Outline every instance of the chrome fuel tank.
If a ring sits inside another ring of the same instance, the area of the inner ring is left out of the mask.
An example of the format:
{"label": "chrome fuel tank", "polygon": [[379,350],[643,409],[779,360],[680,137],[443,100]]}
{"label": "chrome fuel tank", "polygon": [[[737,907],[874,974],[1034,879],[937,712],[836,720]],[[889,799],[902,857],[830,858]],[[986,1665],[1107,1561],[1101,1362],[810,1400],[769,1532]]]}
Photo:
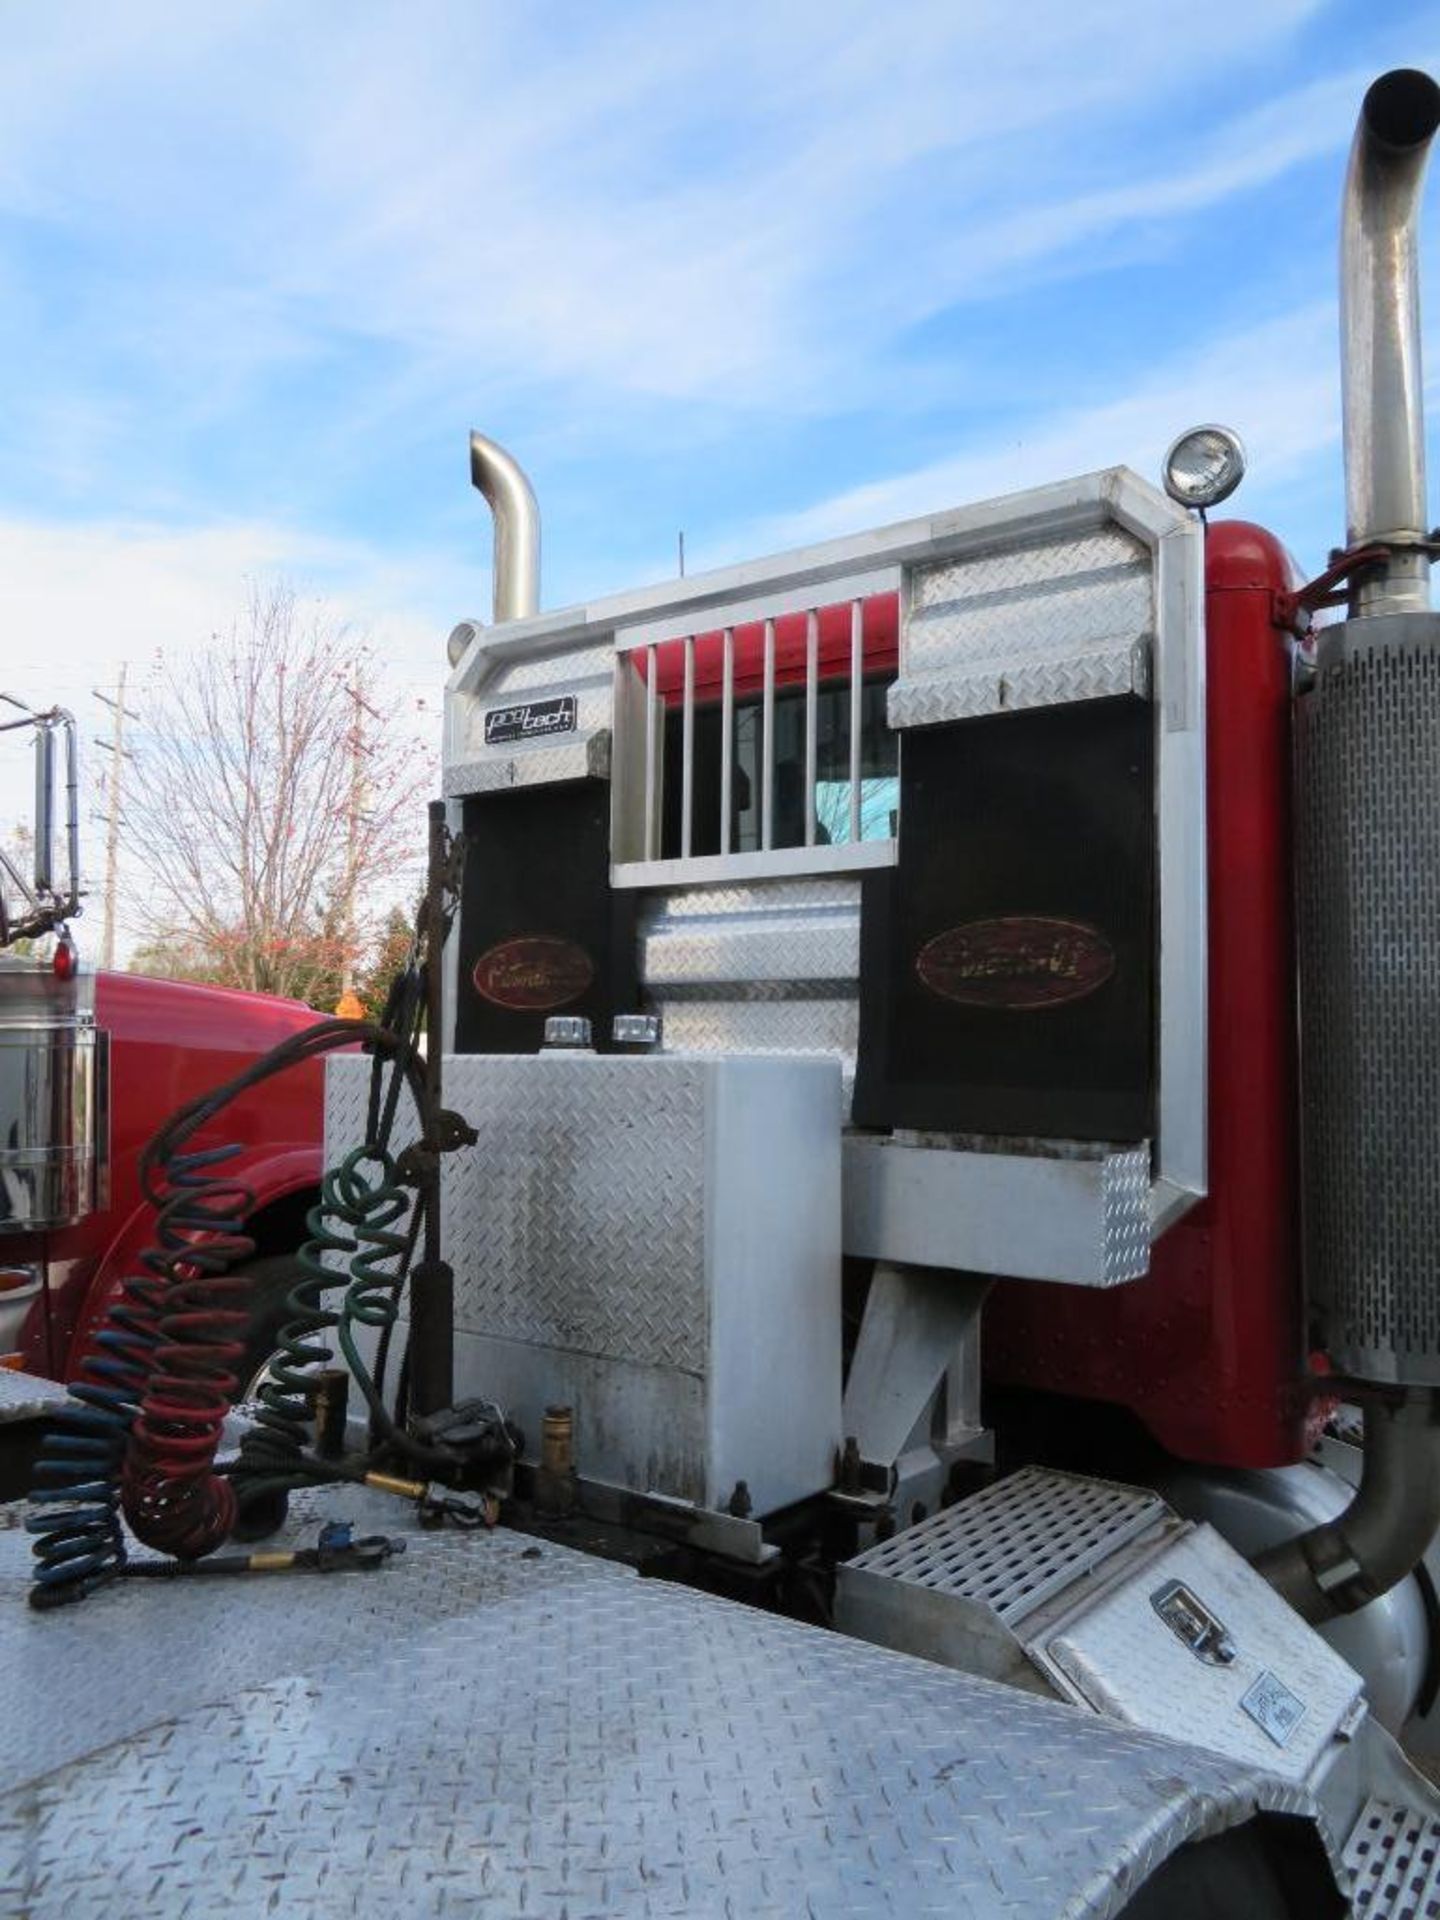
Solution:
{"label": "chrome fuel tank", "polygon": [[70,1225],[104,1202],[108,1159],[108,1037],[94,1025],[92,976],[58,977],[47,961],[0,959],[0,1235],[31,1233]]}

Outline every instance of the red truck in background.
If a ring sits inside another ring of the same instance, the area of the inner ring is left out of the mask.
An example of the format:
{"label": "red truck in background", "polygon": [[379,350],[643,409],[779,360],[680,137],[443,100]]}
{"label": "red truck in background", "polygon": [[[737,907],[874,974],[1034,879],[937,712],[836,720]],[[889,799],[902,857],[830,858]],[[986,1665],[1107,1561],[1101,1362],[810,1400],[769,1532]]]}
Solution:
{"label": "red truck in background", "polygon": [[[33,728],[37,763],[33,875],[0,851],[0,1362],[61,1380],[71,1377],[89,1332],[154,1236],[155,1211],[139,1190],[139,1157],[146,1142],[177,1106],[234,1075],[284,1038],[314,1023],[316,1013],[300,1003],[257,994],[82,968],[67,923],[79,909],[75,732],[73,718],[57,708],[0,723],[0,733]],[[298,1067],[232,1102],[219,1135],[196,1143],[240,1147],[227,1169],[254,1194],[246,1225],[256,1249],[247,1266],[252,1282],[252,1319],[242,1380],[247,1380],[273,1350],[307,1210],[317,1197],[322,1158],[323,1084],[318,1063]],[[63,751],[68,872],[58,881],[54,863],[54,805]]]}

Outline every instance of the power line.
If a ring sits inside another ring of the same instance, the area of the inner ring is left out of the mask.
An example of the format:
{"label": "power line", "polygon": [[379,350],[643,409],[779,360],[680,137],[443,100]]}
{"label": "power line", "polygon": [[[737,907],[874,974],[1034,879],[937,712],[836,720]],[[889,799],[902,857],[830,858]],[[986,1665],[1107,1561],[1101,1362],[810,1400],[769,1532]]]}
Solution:
{"label": "power line", "polygon": [[383,716],[364,696],[361,674],[358,665],[354,670],[348,692],[352,705],[352,722],[349,740],[351,771],[347,809],[345,881],[341,923],[342,941],[341,989],[342,1000],[353,992],[356,954],[356,913],[359,845],[365,798],[364,759],[372,750],[364,743],[362,711],[379,723]]}
{"label": "power line", "polygon": [[121,661],[119,668],[114,698],[93,688],[94,697],[112,712],[111,740],[96,742],[111,753],[107,783],[106,854],[102,945],[102,965],[107,969],[114,968],[118,881],[119,833],[121,818],[121,786],[124,763],[133,757],[123,744],[126,719],[141,717],[127,706],[125,694],[129,662]]}

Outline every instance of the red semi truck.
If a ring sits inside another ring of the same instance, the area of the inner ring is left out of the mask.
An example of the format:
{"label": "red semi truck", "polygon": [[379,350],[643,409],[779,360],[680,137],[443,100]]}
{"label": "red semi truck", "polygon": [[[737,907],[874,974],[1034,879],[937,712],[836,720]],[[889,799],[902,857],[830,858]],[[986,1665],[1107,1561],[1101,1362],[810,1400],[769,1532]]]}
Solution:
{"label": "red semi truck", "polygon": [[[1434,1919],[1440,1912],[1440,969],[1440,616],[1431,611],[1415,229],[1440,85],[1401,69],[1369,89],[1357,129],[1341,222],[1347,543],[1319,579],[1301,584],[1275,537],[1247,521],[1206,523],[1244,475],[1237,436],[1211,425],[1178,436],[1159,490],[1120,466],[564,609],[540,607],[538,504],[514,458],[475,435],[471,471],[495,518],[494,619],[454,627],[427,927],[428,1060],[416,1110],[396,1102],[394,1145],[425,1195],[419,1250],[364,1057],[327,1063],[326,1134],[349,1151],[327,1189],[326,1282],[287,1332],[292,1362],[338,1348],[375,1424],[339,1434],[339,1388],[292,1371],[219,1471],[214,1334],[184,1273],[141,1310],[119,1365],[71,1396],[32,1481],[31,1542],[0,1511],[0,1644],[11,1752],[0,1742],[0,1908],[70,1920],[80,1911],[405,1914],[956,1916],[958,1920]],[[100,1053],[65,959],[28,979],[17,1061],[64,1062],[90,1126]],[[39,1165],[54,1185],[97,1178],[79,1121]],[[265,1553],[202,1555],[266,1531]]]}
{"label": "red semi truck", "polygon": [[[60,1380],[72,1376],[88,1331],[153,1237],[154,1210],[139,1191],[138,1161],[145,1143],[168,1114],[317,1018],[312,1009],[287,999],[84,968],[67,925],[80,906],[76,841],[74,721],[58,708],[8,721],[5,731],[32,730],[37,772],[33,873],[0,854],[0,1362]],[[226,1140],[240,1147],[233,1171],[255,1197],[246,1224],[254,1242],[252,1331],[246,1358],[258,1366],[269,1351],[320,1172],[323,1091],[318,1066],[304,1066],[234,1103],[227,1117]],[[54,859],[54,800],[62,779],[67,791],[66,874],[58,879]]]}

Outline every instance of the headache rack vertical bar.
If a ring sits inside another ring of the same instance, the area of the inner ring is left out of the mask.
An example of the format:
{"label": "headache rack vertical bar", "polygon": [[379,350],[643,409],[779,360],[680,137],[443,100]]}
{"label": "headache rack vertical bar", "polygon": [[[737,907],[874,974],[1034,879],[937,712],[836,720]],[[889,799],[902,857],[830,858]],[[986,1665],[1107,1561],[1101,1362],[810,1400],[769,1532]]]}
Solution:
{"label": "headache rack vertical bar", "polygon": [[644,798],[644,858],[651,861],[657,857],[656,838],[657,812],[656,798],[658,706],[657,671],[657,647],[652,644],[645,648],[645,771]]}
{"label": "headache rack vertical bar", "polygon": [[818,656],[819,616],[817,610],[811,609],[807,616],[806,641],[805,726],[805,790],[804,845],[809,848],[815,844],[816,828],[817,744],[818,714]]}
{"label": "headache rack vertical bar", "polygon": [[849,796],[850,842],[858,845],[862,831],[861,788],[861,736],[863,681],[863,602],[857,598],[851,604],[850,703],[849,718]]}
{"label": "headache rack vertical bar", "polygon": [[762,850],[770,850],[773,838],[773,796],[775,753],[774,729],[775,683],[775,621],[767,618],[764,623],[762,718],[763,723],[761,841]]}
{"label": "headache rack vertical bar", "polygon": [[725,627],[722,640],[722,709],[721,718],[720,853],[731,853],[731,825],[733,774],[734,688],[734,628]]}
{"label": "headache rack vertical bar", "polygon": [[683,645],[682,767],[681,774],[681,858],[689,858],[692,847],[694,711],[695,635],[686,635]]}

